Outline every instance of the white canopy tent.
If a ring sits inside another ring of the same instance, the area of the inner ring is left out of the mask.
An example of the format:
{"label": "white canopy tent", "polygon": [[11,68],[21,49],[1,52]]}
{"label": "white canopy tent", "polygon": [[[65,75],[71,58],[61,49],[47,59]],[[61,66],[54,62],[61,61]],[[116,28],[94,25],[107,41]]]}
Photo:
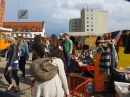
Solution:
{"label": "white canopy tent", "polygon": [[79,36],[83,37],[88,36],[101,36],[106,33],[99,33],[87,32],[64,32],[59,34],[61,35],[59,36],[63,36],[64,33],[66,33],[70,36],[79,37]]}

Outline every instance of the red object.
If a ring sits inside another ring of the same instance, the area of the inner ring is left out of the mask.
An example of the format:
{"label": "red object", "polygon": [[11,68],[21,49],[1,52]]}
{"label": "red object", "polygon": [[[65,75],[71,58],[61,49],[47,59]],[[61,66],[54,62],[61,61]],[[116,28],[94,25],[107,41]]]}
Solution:
{"label": "red object", "polygon": [[72,74],[68,74],[70,73],[66,74],[67,76],[69,89],[70,91],[70,95],[73,97],[88,97],[88,92],[87,89],[88,91],[87,84],[89,81],[87,78],[79,76],[80,75]]}

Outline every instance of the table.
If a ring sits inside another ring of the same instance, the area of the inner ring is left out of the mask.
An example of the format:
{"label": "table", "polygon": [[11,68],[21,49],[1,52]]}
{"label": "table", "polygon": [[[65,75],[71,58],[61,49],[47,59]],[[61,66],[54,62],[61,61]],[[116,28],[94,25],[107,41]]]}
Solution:
{"label": "table", "polygon": [[126,80],[125,77],[126,76],[121,76],[120,73],[116,72],[118,71],[113,70],[112,72],[111,70],[111,74],[110,85],[109,84],[110,88],[109,86],[111,92],[113,93],[113,97],[114,97],[115,93],[116,93],[114,83],[114,81],[121,82],[123,82],[130,83],[130,81]]}

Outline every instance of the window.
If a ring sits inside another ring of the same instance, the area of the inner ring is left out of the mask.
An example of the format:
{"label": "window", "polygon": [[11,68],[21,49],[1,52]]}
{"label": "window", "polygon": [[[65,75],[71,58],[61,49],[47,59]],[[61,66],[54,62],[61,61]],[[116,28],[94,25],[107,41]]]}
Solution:
{"label": "window", "polygon": [[31,29],[28,29],[28,32],[31,32]]}
{"label": "window", "polygon": [[77,24],[77,22],[74,23]]}
{"label": "window", "polygon": [[29,34],[29,37],[32,37],[32,34]]}
{"label": "window", "polygon": [[13,29],[13,32],[16,32],[16,29]]}
{"label": "window", "polygon": [[38,32],[40,32],[40,29],[35,30]]}
{"label": "window", "polygon": [[93,9],[91,9],[91,12],[93,12]]}
{"label": "window", "polygon": [[74,20],[77,21],[77,19]]}
{"label": "window", "polygon": [[86,30],[89,31],[89,29]]}
{"label": "window", "polygon": [[93,31],[93,29],[90,30]]}
{"label": "window", "polygon": [[89,25],[86,26],[89,27]]}
{"label": "window", "polygon": [[90,15],[93,16],[93,14]]}
{"label": "window", "polygon": [[76,25],[75,27],[77,27]]}
{"label": "window", "polygon": [[93,23],[92,21],[91,23]]}
{"label": "window", "polygon": [[21,30],[24,32],[27,30],[25,29]]}
{"label": "window", "polygon": [[74,24],[74,22],[71,23]]}
{"label": "window", "polygon": [[90,18],[93,19],[93,17]]}
{"label": "window", "polygon": [[89,23],[89,21],[86,22]]}
{"label": "window", "polygon": [[89,12],[89,9],[86,9],[87,12]]}
{"label": "window", "polygon": [[77,30],[76,28],[75,30]]}
{"label": "window", "polygon": [[93,25],[90,26],[93,27]]}
{"label": "window", "polygon": [[27,37],[27,34],[25,34],[25,37]]}
{"label": "window", "polygon": [[86,18],[89,19],[89,17]]}
{"label": "window", "polygon": [[89,14],[86,15],[89,16]]}
{"label": "window", "polygon": [[74,27],[73,25],[72,27]]}

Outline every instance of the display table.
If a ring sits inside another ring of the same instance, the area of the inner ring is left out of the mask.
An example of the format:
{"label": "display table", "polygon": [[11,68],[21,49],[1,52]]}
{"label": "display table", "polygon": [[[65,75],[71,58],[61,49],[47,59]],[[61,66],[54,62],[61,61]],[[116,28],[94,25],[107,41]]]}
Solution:
{"label": "display table", "polygon": [[130,83],[130,81],[126,80],[125,76],[121,76],[119,72],[118,74],[118,72],[114,70],[115,71],[111,71],[111,78],[110,83],[109,87],[110,85],[110,90],[113,94],[113,97],[115,95],[116,91],[115,92],[115,87],[114,82],[116,81],[117,82],[121,82]]}
{"label": "display table", "polygon": [[118,82],[114,82],[116,92],[119,96],[120,97],[130,97],[130,91],[128,89],[128,85],[129,87],[130,83]]}

